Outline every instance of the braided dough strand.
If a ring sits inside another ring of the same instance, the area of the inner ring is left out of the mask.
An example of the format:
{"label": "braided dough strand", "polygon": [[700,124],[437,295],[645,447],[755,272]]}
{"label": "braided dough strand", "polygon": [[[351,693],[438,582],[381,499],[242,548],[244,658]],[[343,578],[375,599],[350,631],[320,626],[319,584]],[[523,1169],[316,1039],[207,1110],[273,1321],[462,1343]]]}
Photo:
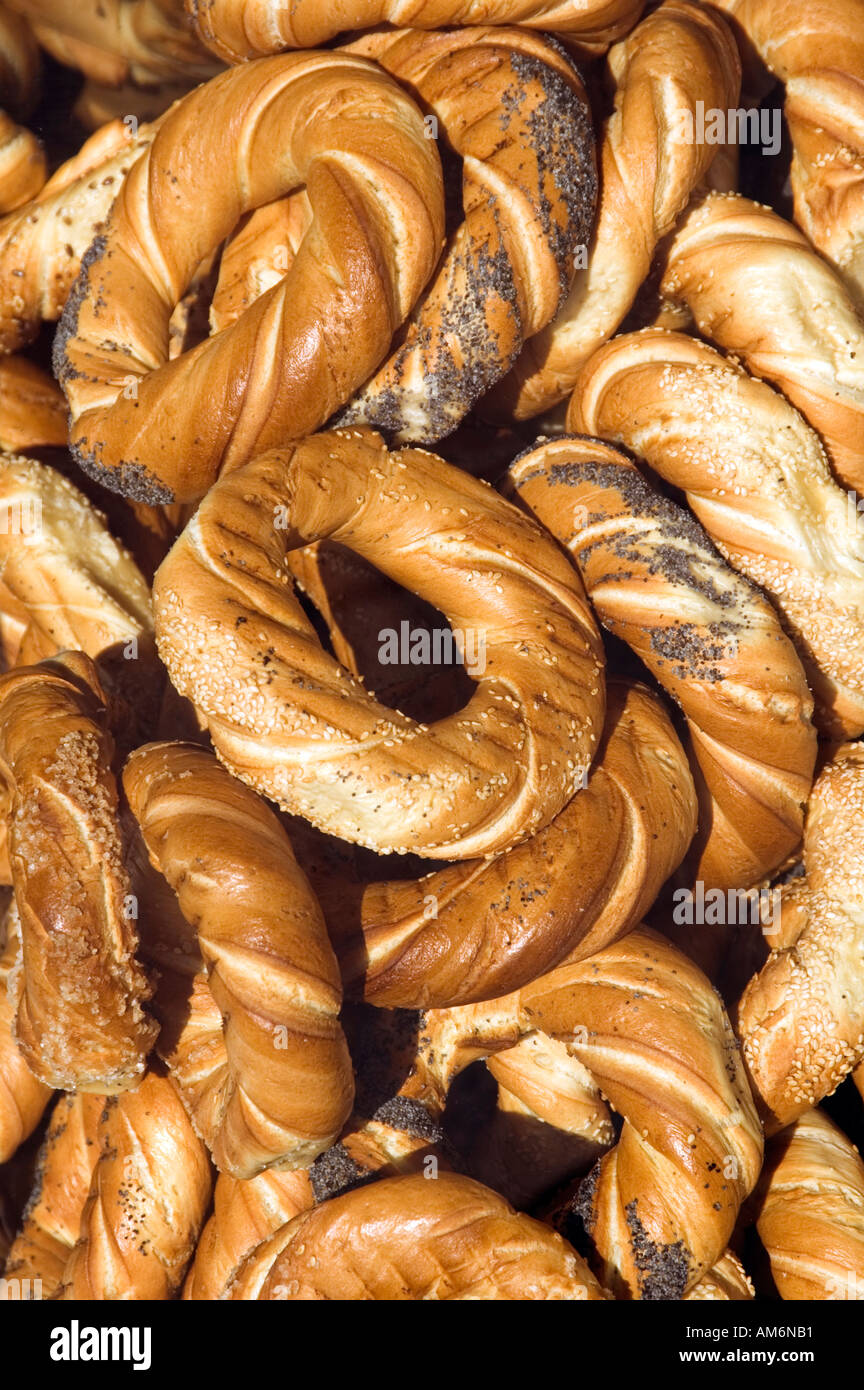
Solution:
{"label": "braided dough strand", "polygon": [[760,972],[750,981],[738,1007],[738,1029],[751,1079],[770,1114],[772,1126],[787,1124],[834,1090],[864,1055],[864,870],[860,842],[861,825],[864,818],[864,744],[841,745],[816,779],[808,806],[804,845],[805,879],[795,879],[784,892],[780,942]]}
{"label": "braided dough strand", "polygon": [[666,301],[687,304],[701,333],[742,360],[750,373],[775,384],[820,435],[838,479],[864,495],[864,325],[841,278],[797,229],[769,209],[735,194],[711,194],[695,205],[677,228],[669,249],[661,289]]}
{"label": "braided dough strand", "polygon": [[417,881],[377,882],[364,887],[358,909],[363,943],[346,941],[344,897],[334,887],[331,930],[337,943],[346,987],[362,984],[364,998],[378,1006],[440,1009],[496,997],[530,982],[562,961],[586,958],[636,925],[686,852],[696,826],[696,801],[686,758],[662,706],[641,686],[610,685],[606,732],[590,779],[551,824],[527,841],[492,860],[472,862],[441,870]]}
{"label": "braided dough strand", "polygon": [[181,1284],[209,1206],[212,1182],[206,1149],[193,1130],[171,1081],[151,1071],[136,1090],[107,1101],[98,1128],[99,1153],[82,1216],[79,1239],[65,1266],[59,1299],[72,1301],[166,1300],[172,1297]]}
{"label": "braided dough strand", "polygon": [[514,1211],[504,1198],[467,1177],[443,1171],[432,1181],[419,1174],[384,1179],[336,1198],[298,1216],[248,1256],[231,1287],[229,1298],[268,1300],[439,1300],[461,1299],[602,1301],[606,1297],[583,1261],[561,1237],[542,1224]]}
{"label": "braided dough strand", "polygon": [[[177,893],[180,909],[195,929],[206,972],[192,985],[207,997],[198,1006],[193,997],[190,1017],[160,1046],[196,1128],[207,1143],[219,1168],[243,1179],[267,1166],[304,1167],[333,1142],[350,1114],[353,1088],[350,1058],[338,1020],[341,996],[338,968],[317,902],[293,856],[288,838],[269,806],[219,765],[213,754],[192,745],[162,743],[139,748],[126,764],[123,784],[153,861]],[[202,1014],[210,1023],[215,1010],[215,1035],[208,1035]]]}
{"label": "braided dough strand", "polygon": [[[97,480],[142,502],[197,501],[223,470],[235,469],[254,455],[317,429],[377,367],[432,272],[443,238],[443,189],[439,158],[415,105],[388,75],[363,58],[325,51],[267,59],[224,73],[180,102],[164,119],[154,142],[123,183],[104,237],[92,243],[55,341],[55,371],[71,403],[71,447],[79,464]],[[251,210],[305,184],[315,218],[288,273],[234,324],[173,361],[168,361],[168,320],[199,265]],[[202,186],[200,169],[211,171]]]}
{"label": "braided dough strand", "polygon": [[105,728],[101,689],[93,664],[81,653],[68,653],[52,662],[17,669],[0,678],[0,770],[13,803],[7,838],[16,900],[20,912],[23,961],[13,978],[11,995],[16,1011],[14,1030],[21,1053],[38,1078],[57,1088],[109,1094],[137,1085],[158,1027],[141,1009],[151,990],[135,958],[137,940],[130,916],[130,887],[117,820],[117,789],[112,770],[113,743]]}
{"label": "braided dough strand", "polygon": [[686,119],[694,116],[697,101],[724,110],[736,103],[740,82],[740,68],[734,42],[723,19],[691,0],[665,0],[610,54],[609,63],[615,83],[615,107],[604,132],[601,155],[599,216],[586,270],[578,269],[570,294],[551,324],[527,342],[510,374],[487,397],[492,409],[527,419],[567,398],[586,359],[614,333],[626,315],[648,273],[658,241],[669,232],[711,163],[716,148],[686,140]]}
{"label": "braided dough strand", "polygon": [[539,445],[513,463],[507,480],[524,505],[562,542],[577,564],[601,623],[635,651],[684,711],[690,734],[688,753],[699,800],[699,830],[687,861],[689,875],[709,886],[746,888],[763,882],[799,846],[816,753],[816,734],[810,722],[812,703],[802,666],[774,611],[756,587],[727,567],[696,519],[652,489],[623,453],[597,439],[564,438]]}
{"label": "braided dough strand", "polygon": [[513,25],[556,32],[579,41],[580,48],[602,52],[615,39],[628,31],[639,17],[645,0],[481,0],[358,0],[184,0],[201,40],[226,62],[235,63],[290,48],[318,47],[343,32],[373,28],[385,24],[434,30],[474,24]]}
{"label": "braided dough strand", "polygon": [[19,1049],[13,1033],[15,1007],[8,987],[10,977],[16,969],[20,970],[20,922],[13,897],[5,911],[5,921],[0,924],[0,938],[3,944],[0,953],[0,1164],[6,1163],[35,1129],[51,1097],[51,1090],[31,1071]]}
{"label": "braided dough strand", "polygon": [[11,109],[12,115],[0,110],[0,213],[16,208],[37,195],[47,179],[47,165],[44,152],[37,137],[17,123],[11,115],[23,116],[33,107],[39,89],[41,65],[38,46],[26,22],[3,5],[0,9],[0,95],[4,105]]}
{"label": "braided dough strand", "polygon": [[857,514],[831,476],[820,441],[799,414],[782,397],[701,342],[662,329],[621,336],[600,349],[584,367],[568,411],[568,428],[627,445],[670,483],[685,490],[689,504],[727,561],[768,593],[795,644],[816,700],[816,722],[834,736],[856,736],[864,730],[864,535],[858,535]]}
{"label": "braided dough strand", "polygon": [[846,280],[860,307],[864,308],[864,40],[864,0],[809,0],[805,6],[797,0],[715,0],[719,7],[727,11],[773,73],[786,83],[785,113],[793,145],[791,176],[796,220],[810,239]]}
{"label": "braided dough strand", "polygon": [[808,1111],[770,1141],[759,1187],[758,1233],[771,1261],[772,1274],[780,1296],[787,1301],[864,1300],[864,1162],[844,1134],[820,1109]]}
{"label": "braided dough strand", "polygon": [[556,46],[523,30],[470,28],[445,34],[414,32],[370,35],[346,49],[373,58],[414,94],[424,109],[432,113],[447,144],[463,161],[463,204],[466,217],[452,239],[435,280],[416,312],[398,349],[339,417],[339,424],[364,423],[383,430],[400,442],[433,442],[452,432],[477,399],[507,371],[524,341],[546,326],[569,290],[580,246],[585,251],[593,226],[596,197],[594,142],[586,95],[577,71]]}
{"label": "braided dough strand", "polygon": [[[176,687],[205,712],[215,750],[235,775],[323,829],[379,851],[414,851],[431,858],[466,858],[507,848],[547,825],[573,795],[595,752],[604,705],[600,641],[576,573],[548,537],[484,484],[420,450],[388,454],[379,435],[360,430],[320,434],[289,450],[264,455],[214,486],[155,578],[158,647]],[[485,668],[476,692],[464,711],[426,727],[380,704],[323,649],[294,595],[284,565],[285,552],[326,536],[346,544],[398,582],[445,610],[455,629],[477,637]]]}

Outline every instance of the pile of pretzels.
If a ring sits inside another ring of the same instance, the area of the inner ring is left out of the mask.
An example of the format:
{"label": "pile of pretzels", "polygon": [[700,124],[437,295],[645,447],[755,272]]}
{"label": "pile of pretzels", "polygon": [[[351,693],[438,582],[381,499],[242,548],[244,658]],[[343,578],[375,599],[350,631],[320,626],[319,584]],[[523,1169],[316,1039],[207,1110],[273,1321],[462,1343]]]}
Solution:
{"label": "pile of pretzels", "polygon": [[[2,0],[0,19],[0,1278],[5,1298],[72,1300],[864,1300],[864,949],[864,0],[107,0]],[[761,114],[783,120],[779,152],[741,143]]]}

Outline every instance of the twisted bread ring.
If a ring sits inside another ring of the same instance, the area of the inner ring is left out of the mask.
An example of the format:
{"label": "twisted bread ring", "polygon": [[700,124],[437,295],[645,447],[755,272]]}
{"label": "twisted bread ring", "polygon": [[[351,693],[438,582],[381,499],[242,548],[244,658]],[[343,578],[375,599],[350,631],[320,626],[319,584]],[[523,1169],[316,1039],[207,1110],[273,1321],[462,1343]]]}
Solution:
{"label": "twisted bread ring", "polygon": [[400,346],[339,417],[338,424],[364,423],[382,429],[399,442],[433,442],[452,432],[477,399],[509,369],[524,341],[546,327],[569,290],[580,246],[584,251],[593,228],[596,197],[594,142],[586,95],[576,69],[552,43],[522,30],[471,28],[443,34],[414,32],[369,35],[345,49],[374,59],[434,114],[447,145],[462,159],[464,220],[450,242],[447,253]]}
{"label": "twisted bread ring", "polygon": [[821,1110],[809,1110],[787,1129],[774,1137],[769,1144],[758,1190],[758,1234],[770,1258],[772,1274],[780,1296],[787,1300],[864,1300],[864,1166],[855,1147]]}
{"label": "twisted bread ring", "polygon": [[[363,887],[353,911],[344,884],[335,883],[323,902],[347,988],[362,985],[364,999],[380,1007],[445,1008],[498,996],[530,982],[562,961],[586,959],[638,923],[686,852],[696,826],[696,802],[685,756],[662,706],[642,687],[610,683],[606,730],[590,780],[548,826],[526,842],[489,861],[475,861],[440,870],[421,879],[371,883]],[[350,935],[355,919],[363,938]]]}
{"label": "twisted bread ring", "polygon": [[154,864],[177,892],[180,909],[195,929],[205,971],[192,987],[207,996],[206,1022],[216,1021],[215,1036],[208,1036],[203,1006],[192,1002],[190,1019],[160,1046],[198,1133],[204,1138],[219,1169],[246,1179],[268,1166],[304,1167],[333,1142],[350,1114],[353,1089],[351,1062],[338,1019],[341,997],[338,968],[317,902],[292,854],[288,837],[266,803],[223,769],[211,753],[192,745],[161,743],[137,749],[124,770],[124,789]]}
{"label": "twisted bread ring", "polygon": [[314,1205],[314,1198],[306,1170],[279,1172],[270,1170],[243,1182],[221,1173],[215,1182],[213,1211],[202,1232],[183,1290],[183,1301],[216,1301],[225,1295],[239,1268],[249,1253],[298,1214]]}
{"label": "twisted bread ring", "polygon": [[233,63],[291,48],[318,47],[345,31],[371,29],[383,24],[432,30],[477,23],[535,28],[570,36],[585,50],[603,52],[608,44],[632,27],[642,10],[645,0],[485,0],[479,7],[471,0],[335,0],[185,0],[186,8],[203,43],[225,61]]}
{"label": "twisted bread ring", "polygon": [[550,325],[527,342],[509,375],[487,397],[491,409],[524,418],[536,415],[563,400],[573,388],[581,365],[619,327],[648,273],[657,242],[669,232],[712,161],[716,148],[685,139],[685,121],[694,115],[697,101],[724,110],[736,103],[740,82],[740,68],[733,39],[723,20],[694,0],[665,0],[610,54],[609,64],[615,83],[615,108],[606,125],[601,151],[599,215],[587,269],[577,271],[569,296]]}
{"label": "twisted bread ring", "polygon": [[618,1141],[585,1179],[568,1216],[592,1239],[600,1282],[625,1298],[680,1298],[710,1270],[725,1251],[742,1202],[755,1186],[762,1160],[762,1132],[730,1023],[710,982],[690,960],[658,934],[641,927],[586,960],[562,965],[521,990],[497,1000],[420,1015],[417,1048],[399,1095],[400,1102],[434,1118],[442,1112],[452,1079],[475,1059],[507,1051],[535,1029],[565,1044],[625,1121]]}
{"label": "twisted bread ring", "polygon": [[805,7],[796,0],[714,0],[734,21],[773,73],[786,83],[785,113],[794,149],[791,177],[796,219],[811,241],[845,278],[860,307],[864,307],[864,31],[864,3],[860,0],[809,0]]}
{"label": "twisted bread ring", "polygon": [[0,923],[0,1033],[0,1164],[6,1163],[37,1126],[50,1099],[51,1089],[38,1079],[28,1066],[19,1050],[13,1034],[14,1008],[9,981],[20,961],[20,937],[19,920],[13,897],[6,909],[4,922]]}
{"label": "twisted bread ring", "polygon": [[94,134],[74,157],[65,163],[46,184],[37,198],[0,222],[0,352],[11,353],[35,339],[41,323],[58,319],[64,307],[87,249],[101,229],[122,182],[134,162],[155,137],[156,126],[141,126],[134,136],[119,119]]}
{"label": "twisted bread ring", "polygon": [[[104,236],[92,243],[55,341],[55,373],[66,391],[72,414],[71,449],[80,465],[105,485],[146,502],[197,500],[223,469],[234,469],[254,455],[318,428],[377,367],[432,271],[443,236],[443,192],[438,154],[411,99],[386,74],[364,59],[325,51],[267,59],[225,73],[184,99],[164,118],[154,142],[124,181]],[[199,265],[249,210],[286,194],[304,182],[316,216],[288,274],[235,324],[171,362],[167,360],[169,318]],[[206,422],[191,404],[201,395],[210,402]],[[178,214],[178,208],[195,206],[194,225]],[[206,166],[212,175],[202,187],[198,172]],[[274,164],[273,147],[284,153]]]}
{"label": "twisted bread ring", "polygon": [[[176,687],[204,711],[215,749],[235,775],[320,827],[379,851],[415,851],[431,858],[466,858],[507,848],[547,825],[573,795],[595,751],[603,709],[600,641],[576,573],[540,529],[481,483],[434,457],[412,450],[389,455],[379,435],[357,430],[318,434],[289,450],[267,454],[222,479],[210,492],[155,577],[154,594],[159,650]],[[427,728],[377,703],[322,647],[286,581],[284,554],[323,536],[342,542],[429,601],[443,604],[457,629],[478,633],[485,644],[485,675],[466,709]]]}
{"label": "twisted bread ring", "polygon": [[[37,137],[16,123],[5,111],[0,111],[0,213],[17,207],[37,195],[47,179],[47,165],[43,149]],[[34,105],[40,78],[40,61],[38,47],[27,23],[3,6],[0,10],[0,95],[15,115],[23,115]]]}
{"label": "twisted bread ring", "polygon": [[819,434],[841,483],[864,494],[864,326],[840,277],[798,230],[769,209],[735,194],[712,194],[696,204],[677,228],[668,251],[661,289],[667,302],[687,304],[701,333],[743,360],[749,372],[776,385]]}
{"label": "twisted bread ring", "polygon": [[[432,1181],[419,1174],[383,1179],[300,1214],[246,1258],[228,1293],[231,1299],[286,1300],[435,1300],[462,1299],[603,1301],[606,1297],[586,1265],[561,1237],[542,1224],[514,1211],[502,1197],[467,1177],[443,1171]],[[382,1247],[387,1249],[387,1260],[381,1261]]]}
{"label": "twisted bread ring", "polygon": [[57,0],[6,0],[10,8],[29,20],[40,43],[59,62],[81,69],[89,78],[114,87],[127,82],[146,87],[158,86],[167,81],[185,80],[194,83],[208,79],[218,68],[183,19],[178,0],[101,0],[73,5]]}
{"label": "twisted bread ring", "polygon": [[689,504],[729,563],[764,589],[775,604],[796,647],[816,698],[818,723],[835,736],[856,736],[864,730],[864,649],[860,640],[864,618],[864,543],[849,519],[848,499],[832,479],[819,440],[798,413],[766,384],[755,380],[707,346],[682,335],[654,329],[619,337],[604,346],[584,367],[568,411],[568,428],[622,443],[641,456],[669,482],[685,490]]}
{"label": "twisted bread ring", "polygon": [[783,891],[780,941],[762,969],[750,980],[738,1009],[738,1031],[753,1086],[770,1114],[773,1127],[786,1125],[831,1092],[864,1057],[864,875],[859,834],[864,814],[864,744],[841,745],[816,779],[808,805],[804,842],[805,877],[794,879]]}
{"label": "twisted bread ring", "polygon": [[127,907],[130,889],[116,817],[117,791],[111,768],[113,742],[105,729],[101,690],[93,663],[81,653],[68,653],[52,662],[17,669],[0,678],[0,770],[13,803],[7,838],[16,899],[21,918],[22,966],[13,976],[14,1032],[22,1055],[36,1076],[56,1088],[110,1094],[138,1084],[157,1029],[141,1008],[151,991],[135,959],[136,937]]}
{"label": "twisted bread ring", "polygon": [[196,1136],[177,1093],[167,1079],[150,1070],[137,1089],[107,1101],[98,1126],[98,1154],[81,1220],[79,1238],[66,1264],[57,1298],[70,1301],[163,1300],[171,1298],[182,1282],[210,1202],[212,1179],[205,1146]]}
{"label": "twisted bread ring", "polygon": [[104,1105],[103,1098],[85,1094],[57,1096],[38,1159],[32,1193],[24,1212],[20,1228],[8,1254],[4,1275],[7,1280],[39,1280],[41,1298],[50,1298],[59,1288],[70,1253],[77,1241],[80,1223],[98,1153],[97,1132]]}
{"label": "twisted bread ring", "polygon": [[799,846],[816,753],[816,736],[809,719],[813,705],[801,665],[773,610],[762,594],[725,564],[698,523],[686,512],[654,491],[624,454],[598,440],[567,438],[541,444],[513,463],[507,480],[527,509],[559,539],[576,561],[600,622],[629,645],[683,709],[690,734],[689,755],[699,800],[699,830],[688,859],[688,873],[708,886],[747,887],[762,882]]}

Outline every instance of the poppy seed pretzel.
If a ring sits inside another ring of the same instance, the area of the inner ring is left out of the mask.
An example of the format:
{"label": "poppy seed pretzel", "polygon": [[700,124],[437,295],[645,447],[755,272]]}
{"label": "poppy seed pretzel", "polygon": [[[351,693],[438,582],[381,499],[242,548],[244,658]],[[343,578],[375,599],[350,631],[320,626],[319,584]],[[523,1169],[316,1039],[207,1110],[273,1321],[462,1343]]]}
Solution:
{"label": "poppy seed pretzel", "polygon": [[657,243],[669,232],[708,170],[717,148],[687,139],[687,120],[692,125],[697,103],[725,110],[736,103],[740,84],[740,67],[732,35],[723,19],[694,0],[663,0],[608,57],[615,88],[615,109],[607,121],[600,149],[600,198],[597,224],[586,267],[577,270],[570,293],[550,325],[527,341],[511,371],[489,395],[489,409],[524,418],[538,415],[566,398],[572,389],[582,363],[619,328],[649,271]]}
{"label": "poppy seed pretzel", "polygon": [[[507,848],[547,825],[576,791],[601,733],[604,701],[600,642],[575,570],[540,529],[483,484],[421,450],[388,453],[380,437],[367,430],[339,430],[311,437],[293,448],[266,454],[218,481],[155,576],[154,595],[158,647],[176,688],[204,712],[215,750],[235,775],[324,830],[383,852],[417,852],[429,858],[466,858]],[[326,536],[348,545],[399,583],[444,609],[456,628],[482,637],[485,670],[466,709],[427,727],[379,704],[322,647],[283,570],[285,553]]]}
{"label": "poppy seed pretzel", "polygon": [[632,27],[643,7],[644,0],[487,0],[479,7],[471,0],[347,0],[232,0],[184,0],[201,40],[224,61],[235,63],[290,48],[318,47],[345,31],[375,28],[385,24],[434,30],[474,24],[515,25],[566,35],[588,51],[604,51],[608,44]]}
{"label": "poppy seed pretzel", "polygon": [[269,1166],[305,1167],[335,1140],[350,1112],[353,1092],[351,1061],[338,1019],[341,997],[338,968],[317,902],[293,856],[287,835],[266,803],[221,766],[212,753],[193,745],[164,743],[139,747],[125,765],[123,785],[153,862],[176,891],[180,910],[195,929],[204,967],[181,1018],[165,1020],[170,1039],[159,1046],[197,1130],[205,1140],[219,1169],[244,1179]]}
{"label": "poppy seed pretzel", "polygon": [[757,589],[724,562],[695,518],[653,489],[626,455],[599,440],[571,437],[542,443],[512,464],[507,484],[529,511],[556,536],[574,558],[601,623],[630,646],[683,709],[690,733],[688,753],[699,800],[699,830],[687,860],[687,874],[711,887],[749,887],[761,883],[799,847],[816,753],[816,734],[810,722],[812,700],[800,661],[774,610]]}
{"label": "poppy seed pretzel", "polygon": [[864,544],[850,501],[831,476],[826,455],[815,433],[784,397],[702,342],[657,328],[618,337],[600,349],[583,368],[568,410],[568,428],[627,446],[669,483],[684,490],[688,503],[727,562],[767,592],[795,645],[816,700],[816,726],[835,737],[854,737],[864,731]]}
{"label": "poppy seed pretzel", "polygon": [[[318,52],[265,59],[222,74],[180,101],[163,120],[155,140],[124,181],[103,235],[92,242],[55,339],[55,371],[71,404],[71,449],[81,468],[114,490],[148,503],[198,500],[222,471],[236,468],[258,453],[319,428],[379,364],[432,272],[443,238],[443,185],[435,142],[426,138],[421,114],[408,95],[374,63],[344,53]],[[173,311],[203,260],[231,233],[243,214],[290,193],[305,182],[314,219],[287,274],[228,328],[169,362],[167,329]],[[202,392],[209,402],[206,425],[194,403]]]}
{"label": "poppy seed pretzel", "polygon": [[93,664],[82,653],[69,653],[36,666],[18,668],[0,678],[0,772],[11,801],[8,843],[14,890],[21,923],[22,963],[13,973],[11,996],[16,1012],[13,1031],[21,1053],[37,1077],[54,1088],[110,1094],[138,1085],[158,1028],[142,1007],[151,994],[149,984],[135,957],[137,941],[130,909],[130,885],[117,818],[117,787],[112,769],[113,741],[106,729],[101,687]]}
{"label": "poppy seed pretzel", "polygon": [[593,132],[585,91],[576,69],[557,46],[524,30],[471,27],[446,33],[412,31],[369,35],[343,49],[372,58],[415,96],[425,111],[431,113],[448,148],[461,158],[464,219],[451,239],[436,277],[409,321],[408,331],[395,352],[337,418],[340,424],[364,423],[386,432],[394,441],[432,443],[450,433],[477,400],[509,369],[524,341],[546,327],[569,290],[580,248],[586,249],[593,227],[597,191]]}

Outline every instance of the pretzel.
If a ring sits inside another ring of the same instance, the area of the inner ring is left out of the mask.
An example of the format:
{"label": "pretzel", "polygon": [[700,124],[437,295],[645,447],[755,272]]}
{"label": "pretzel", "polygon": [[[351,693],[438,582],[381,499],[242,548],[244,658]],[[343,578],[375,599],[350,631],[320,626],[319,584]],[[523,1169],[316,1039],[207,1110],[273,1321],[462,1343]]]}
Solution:
{"label": "pretzel", "polygon": [[38,1286],[40,1298],[50,1298],[58,1289],[70,1253],[78,1238],[80,1221],[98,1154],[97,1132],[105,1101],[97,1095],[59,1095],[54,1105],[39,1156],[32,1193],[24,1212],[20,1228],[7,1257],[5,1276],[14,1291],[16,1281],[29,1280],[31,1289]]}
{"label": "pretzel", "polygon": [[804,843],[805,878],[795,878],[783,891],[779,939],[767,962],[746,988],[738,1009],[738,1029],[754,1090],[760,1095],[774,1128],[789,1123],[834,1090],[864,1056],[864,990],[862,986],[862,914],[864,887],[859,841],[860,822],[864,811],[864,746],[858,743],[840,746],[818,776],[808,804]]}
{"label": "pretzel", "polygon": [[639,454],[668,482],[683,489],[692,509],[728,563],[767,591],[795,645],[816,700],[816,724],[834,736],[856,736],[864,730],[864,664],[859,637],[864,609],[864,545],[849,517],[848,499],[831,479],[826,458],[817,437],[793,408],[763,382],[756,381],[707,346],[678,334],[650,330],[618,338],[604,347],[584,367],[568,411],[568,428],[624,444]]}
{"label": "pretzel", "polygon": [[[348,4],[331,0],[184,0],[201,41],[226,62],[234,63],[286,49],[318,47],[345,31],[374,28],[382,24],[434,30],[475,23],[479,7],[464,0],[352,0]],[[484,24],[513,25],[550,31],[577,40],[581,50],[601,52],[615,39],[630,29],[641,12],[645,0],[489,0],[480,7]]]}
{"label": "pretzel", "polygon": [[598,1278],[619,1296],[647,1299],[683,1297],[714,1265],[726,1248],[742,1202],[754,1187],[762,1160],[762,1132],[729,1021],[710,982],[690,960],[658,934],[641,927],[580,963],[566,963],[522,989],[496,1000],[422,1014],[417,1027],[418,1040],[397,1099],[414,1114],[441,1115],[453,1079],[475,1060],[512,1049],[525,1035],[537,1031],[564,1044],[572,1057],[583,1064],[609,1104],[624,1118],[619,1140],[586,1177],[571,1208],[561,1213],[562,1228],[582,1240],[590,1236]]}
{"label": "pretzel", "polygon": [[106,85],[119,86],[127,82],[149,88],[178,78],[193,83],[205,80],[218,69],[183,19],[177,0],[104,0],[84,5],[69,5],[60,0],[5,0],[9,7],[29,20],[40,43],[57,61],[82,70],[88,77]]}
{"label": "pretzel", "polygon": [[771,1261],[771,1271],[780,1297],[787,1300],[864,1300],[864,1167],[857,1151],[838,1127],[821,1110],[809,1110],[769,1142],[764,1169],[757,1193],[759,1201],[757,1230]]}
{"label": "pretzel", "polygon": [[864,238],[861,231],[864,209],[864,4],[861,0],[813,0],[804,8],[794,0],[716,0],[777,77],[786,84],[785,111],[793,146],[791,178],[796,220],[813,244],[840,271],[860,305],[864,305]]}
{"label": "pretzel", "polygon": [[204,1138],[219,1169],[245,1179],[268,1166],[305,1167],[335,1140],[351,1109],[353,1082],[350,1058],[338,1020],[341,997],[338,968],[317,902],[295,860],[286,833],[265,803],[222,768],[212,754],[192,745],[161,743],[138,749],[125,766],[124,789],[153,861],[177,893],[180,909],[195,929],[205,969],[194,981],[189,1017],[160,1048],[198,1133]]}
{"label": "pretzel", "polygon": [[113,743],[105,728],[102,690],[93,664],[82,653],[68,653],[52,662],[16,669],[0,678],[0,771],[12,803],[8,837],[16,902],[21,916],[23,963],[13,978],[14,1033],[24,1059],[39,1079],[56,1088],[110,1094],[138,1084],[157,1029],[141,1008],[151,991],[135,958],[136,936],[129,914],[129,885],[116,818],[117,790],[111,768]]}
{"label": "pretzel", "polygon": [[689,732],[688,754],[699,801],[699,830],[687,860],[687,874],[707,887],[748,887],[762,882],[799,847],[816,752],[816,736],[810,722],[812,702],[802,667],[772,608],[759,591],[725,564],[694,517],[649,487],[637,469],[620,451],[593,438],[563,438],[540,444],[512,464],[507,482],[526,508],[557,537],[574,559],[601,623],[630,646],[682,708]]}
{"label": "pretzel", "polygon": [[5,920],[0,926],[0,1070],[0,1164],[5,1164],[36,1128],[49,1101],[52,1092],[31,1071],[19,1050],[13,1035],[14,1006],[8,986],[20,956],[20,925],[13,898],[5,910]]}
{"label": "pretzel", "polygon": [[[382,852],[414,850],[430,858],[464,858],[503,849],[543,828],[572,796],[596,746],[603,703],[599,641],[577,575],[540,531],[488,488],[436,458],[414,450],[388,454],[379,435],[359,430],[324,433],[284,451],[271,452],[219,480],[156,575],[154,594],[159,650],[176,688],[204,712],[215,750],[235,775],[319,827]],[[321,648],[311,624],[285,584],[285,552],[325,536],[341,541],[426,600],[442,603],[457,627],[474,632],[485,641],[486,673],[467,709],[428,728],[380,705]]]}
{"label": "pretzel", "polygon": [[487,397],[491,410],[528,418],[566,398],[574,385],[581,366],[619,327],[648,273],[657,243],[671,230],[694,189],[704,177],[717,147],[686,140],[686,120],[694,117],[697,102],[724,110],[736,104],[740,83],[740,66],[731,33],[722,19],[692,0],[666,0],[609,54],[609,66],[615,85],[615,108],[606,125],[601,148],[599,216],[586,270],[578,270],[569,295],[550,326],[529,340],[506,379]]}
{"label": "pretzel", "polygon": [[569,290],[580,248],[584,251],[593,227],[596,198],[594,142],[585,90],[572,63],[545,39],[518,29],[470,28],[442,34],[413,31],[369,35],[346,49],[373,59],[414,94],[439,125],[444,141],[462,160],[464,221],[451,239],[434,282],[410,320],[408,332],[393,355],[340,415],[339,424],[364,423],[383,430],[400,442],[433,442],[450,433],[481,395],[508,370],[525,340],[545,328]]}
{"label": "pretzel", "polygon": [[[248,1256],[229,1290],[230,1299],[285,1300],[388,1300],[392,1301],[464,1299],[602,1301],[606,1296],[582,1260],[562,1238],[537,1221],[516,1212],[504,1199],[468,1177],[446,1172],[431,1181],[420,1175],[383,1179],[300,1214]],[[387,1249],[387,1261],[381,1261],[382,1247]]]}
{"label": "pretzel", "polygon": [[38,46],[26,22],[3,6],[0,10],[0,92],[4,105],[11,109],[12,115],[0,110],[0,212],[5,212],[26,202],[37,194],[47,179],[47,166],[44,152],[37,137],[17,123],[11,115],[24,116],[32,110],[39,87],[41,68]]}
{"label": "pretzel", "polygon": [[155,137],[155,126],[141,126],[133,136],[126,124],[118,120],[94,134],[74,157],[59,168],[34,200],[0,220],[0,352],[11,354],[35,339],[41,323],[58,319],[80,269],[82,257],[102,227],[122,182],[134,162]]}
{"label": "pretzel", "polygon": [[[443,194],[439,159],[415,106],[390,77],[362,58],[325,52],[272,58],[226,72],[184,99],[163,120],[154,142],[124,182],[103,237],[94,241],[66,308],[55,343],[55,373],[66,391],[72,415],[71,448],[81,468],[113,489],[145,502],[198,500],[219,474],[272,447],[317,429],[377,367],[432,271],[443,233]],[[314,211],[313,223],[288,274],[234,325],[170,363],[166,359],[168,321],[200,262],[233,230],[240,216],[304,184]],[[191,404],[203,389],[210,405],[207,430]],[[204,166],[213,174],[202,188],[197,172]],[[177,212],[195,207],[194,225]],[[277,166],[271,158],[274,145],[284,152]]]}
{"label": "pretzel", "polygon": [[843,484],[864,493],[864,445],[861,440],[864,417],[864,327],[843,281],[797,229],[769,209],[735,194],[712,194],[697,203],[677,227],[668,252],[661,288],[667,302],[686,302],[702,334],[741,359],[751,374],[774,383],[820,435],[836,475]]}
{"label": "pretzel", "polygon": [[81,1219],[79,1238],[66,1264],[57,1298],[67,1301],[164,1300],[171,1298],[182,1282],[210,1202],[212,1182],[205,1146],[196,1136],[177,1093],[167,1079],[150,1070],[138,1088],[106,1102],[98,1128],[99,1152]]}
{"label": "pretzel", "polygon": [[708,1273],[684,1295],[684,1301],[751,1301],[754,1297],[754,1288],[739,1259],[731,1250],[727,1250]]}
{"label": "pretzel", "polygon": [[497,858],[454,866],[415,880],[376,881],[362,887],[356,907],[341,878],[322,902],[339,955],[346,989],[362,988],[366,1000],[383,1007],[446,1008],[498,995],[522,986],[565,960],[582,960],[624,934],[641,919],[685,853],[696,826],[696,802],[685,756],[663,709],[644,687],[613,682],[608,689],[607,728],[590,779],[547,828]]}

